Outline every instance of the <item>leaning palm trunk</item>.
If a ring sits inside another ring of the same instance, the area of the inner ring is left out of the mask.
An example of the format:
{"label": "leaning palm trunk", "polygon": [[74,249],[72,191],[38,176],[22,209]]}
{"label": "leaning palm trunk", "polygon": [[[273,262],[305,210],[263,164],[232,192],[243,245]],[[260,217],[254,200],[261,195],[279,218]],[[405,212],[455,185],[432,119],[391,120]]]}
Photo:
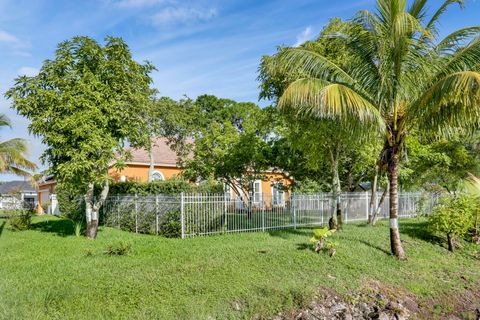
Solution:
{"label": "leaning palm trunk", "polygon": [[378,215],[379,215],[384,202],[388,191],[388,188],[386,188],[383,192],[379,202],[373,214],[372,219],[371,225],[374,226],[376,225]]}

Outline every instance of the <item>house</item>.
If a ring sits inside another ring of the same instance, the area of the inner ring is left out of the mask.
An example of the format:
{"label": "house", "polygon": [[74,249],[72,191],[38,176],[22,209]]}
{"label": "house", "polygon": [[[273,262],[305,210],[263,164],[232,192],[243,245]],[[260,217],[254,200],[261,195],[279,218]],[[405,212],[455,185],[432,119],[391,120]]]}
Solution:
{"label": "house", "polygon": [[[268,198],[271,203],[280,204],[285,201],[285,197],[284,186],[288,186],[292,184],[292,179],[284,174],[272,170],[262,174],[266,180],[257,180],[253,182],[252,187],[253,201],[258,204]],[[109,170],[109,174],[114,181],[121,182],[129,181],[148,182],[150,166],[150,156],[147,150],[143,149],[135,149],[133,148],[129,150],[131,154],[131,158],[126,162],[126,166],[122,169],[118,169],[112,166]],[[153,180],[167,180],[182,174],[183,168],[177,164],[177,153],[169,147],[165,138],[158,138],[155,142],[152,152],[154,161],[154,165]],[[56,183],[52,176],[48,176],[38,183],[38,213],[44,213],[55,214],[59,211],[55,195],[55,187]],[[237,198],[237,196],[232,188],[226,187],[228,197]]]}
{"label": "house", "polygon": [[10,209],[35,208],[37,204],[37,192],[35,186],[31,182],[25,181],[11,181],[0,184],[0,209]]}

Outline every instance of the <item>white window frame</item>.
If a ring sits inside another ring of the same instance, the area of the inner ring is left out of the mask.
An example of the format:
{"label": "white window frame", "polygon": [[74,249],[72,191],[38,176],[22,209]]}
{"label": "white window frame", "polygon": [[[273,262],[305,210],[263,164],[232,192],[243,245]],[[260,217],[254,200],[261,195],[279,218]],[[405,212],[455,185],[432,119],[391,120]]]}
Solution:
{"label": "white window frame", "polygon": [[[262,185],[262,181],[260,180],[255,180],[253,183],[253,197],[252,202],[255,204],[260,204],[263,202]],[[260,190],[254,190],[257,188],[255,188],[258,183],[259,189]]]}
{"label": "white window frame", "polygon": [[[157,170],[155,170],[152,174],[152,181],[164,181],[165,179],[165,178],[162,172],[161,172]],[[160,175],[161,179],[156,179],[153,177],[157,174]]]}
{"label": "white window frame", "polygon": [[275,206],[284,206],[285,202],[285,191],[281,188],[284,186],[280,183],[276,183],[271,186],[272,193],[272,205]]}

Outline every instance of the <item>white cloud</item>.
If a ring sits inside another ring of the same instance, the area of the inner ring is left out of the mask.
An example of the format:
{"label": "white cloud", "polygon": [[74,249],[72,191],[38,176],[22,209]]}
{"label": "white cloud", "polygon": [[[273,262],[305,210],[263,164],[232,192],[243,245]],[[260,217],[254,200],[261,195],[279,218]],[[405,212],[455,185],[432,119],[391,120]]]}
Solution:
{"label": "white cloud", "polygon": [[120,0],[115,2],[116,5],[120,7],[126,8],[139,7],[143,7],[152,6],[169,2],[168,0]]}
{"label": "white cloud", "polygon": [[0,30],[0,42],[13,44],[17,45],[22,43],[22,41],[13,35],[3,30]]}
{"label": "white cloud", "polygon": [[30,52],[28,51],[30,48],[30,43],[26,41],[20,39],[14,35],[4,30],[0,29],[0,45],[9,49],[8,51],[15,56],[27,57],[30,56]]}
{"label": "white cloud", "polygon": [[211,19],[217,16],[217,10],[214,8],[203,10],[193,8],[177,7],[167,7],[152,16],[152,21],[154,25],[163,25],[175,23],[183,23],[197,21],[206,21]]}
{"label": "white cloud", "polygon": [[296,43],[293,45],[296,47],[302,44],[307,41],[312,39],[313,35],[314,35],[311,27],[309,26],[302,31],[302,32],[296,36]]}
{"label": "white cloud", "polygon": [[35,76],[39,73],[39,69],[32,67],[25,66],[18,69],[17,74],[20,75],[25,75],[29,77]]}

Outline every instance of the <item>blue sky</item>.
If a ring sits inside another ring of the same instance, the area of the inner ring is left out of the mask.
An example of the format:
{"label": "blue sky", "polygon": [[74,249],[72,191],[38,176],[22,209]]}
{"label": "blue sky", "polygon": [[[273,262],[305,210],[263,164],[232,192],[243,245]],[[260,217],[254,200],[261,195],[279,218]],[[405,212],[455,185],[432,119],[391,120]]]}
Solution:
{"label": "blue sky", "polygon": [[[159,70],[152,75],[161,94],[177,99],[184,95],[194,98],[201,94],[207,93],[242,101],[252,101],[264,106],[269,102],[258,100],[257,68],[262,55],[274,53],[277,45],[294,45],[315,37],[331,17],[349,18],[359,9],[373,9],[374,0],[345,0],[341,1],[319,0],[279,0],[275,1],[245,0],[80,0],[0,0],[0,112],[8,115],[12,121],[13,129],[3,129],[0,134],[2,140],[14,137],[22,137],[28,140],[30,149],[29,158],[45,168],[38,160],[43,148],[38,139],[29,135],[27,130],[28,122],[13,111],[3,96],[18,74],[35,74],[45,59],[51,58],[58,43],[76,35],[86,35],[101,41],[107,35],[124,37],[136,60],[150,60]],[[452,9],[443,18],[441,32],[445,34],[460,27],[480,24],[480,0],[466,0],[466,10]],[[10,180],[16,177],[9,175],[0,175],[0,180]],[[431,5],[435,7],[444,1],[431,0]]]}

